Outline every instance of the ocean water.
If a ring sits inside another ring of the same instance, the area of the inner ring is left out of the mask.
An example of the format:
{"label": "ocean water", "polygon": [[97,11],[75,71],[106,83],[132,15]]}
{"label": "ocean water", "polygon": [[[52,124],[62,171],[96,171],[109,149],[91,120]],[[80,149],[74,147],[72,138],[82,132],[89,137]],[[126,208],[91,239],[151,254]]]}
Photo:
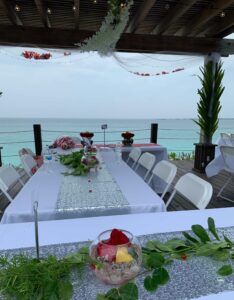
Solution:
{"label": "ocean water", "polygon": [[[168,152],[185,153],[191,153],[194,149],[194,143],[199,142],[199,127],[190,119],[101,119],[34,119],[0,119],[0,146],[2,146],[2,160],[4,164],[10,163],[15,165],[19,165],[18,151],[24,147],[28,147],[34,150],[33,124],[41,124],[42,132],[43,146],[50,145],[59,135],[66,135],[79,136],[80,131],[90,131],[95,132],[94,143],[103,143],[103,132],[101,129],[101,124],[107,124],[108,128],[106,131],[106,143],[116,143],[121,140],[121,132],[128,130],[135,133],[134,139],[136,143],[146,143],[150,142],[150,129],[151,123],[159,123],[158,139],[158,143],[168,148]],[[219,123],[219,127],[213,138],[213,142],[216,142],[221,132],[234,133],[234,119],[221,119]]]}

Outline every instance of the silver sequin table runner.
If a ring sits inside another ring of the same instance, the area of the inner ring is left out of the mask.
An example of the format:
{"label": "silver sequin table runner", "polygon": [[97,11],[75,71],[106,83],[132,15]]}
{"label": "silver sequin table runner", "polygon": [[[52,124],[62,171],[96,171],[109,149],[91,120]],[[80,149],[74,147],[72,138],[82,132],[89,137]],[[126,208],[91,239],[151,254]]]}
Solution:
{"label": "silver sequin table runner", "polygon": [[62,184],[60,188],[56,208],[56,214],[61,218],[87,217],[94,216],[109,215],[130,213],[130,207],[128,202],[125,198],[116,182],[108,171],[102,162],[97,169],[97,171],[91,170],[88,176],[64,176]]}
{"label": "silver sequin table runner", "polygon": [[[139,290],[139,300],[183,300],[197,298],[201,296],[218,293],[225,291],[234,291],[234,275],[223,277],[218,276],[216,272],[223,265],[228,262],[218,262],[206,257],[195,257],[186,261],[180,260],[175,260],[172,264],[167,266],[171,279],[166,285],[161,287],[154,293],[150,293],[145,290],[143,286],[144,276],[139,276],[136,280]],[[74,288],[74,294],[71,300],[96,300],[96,293],[103,293],[108,291],[112,287],[103,284],[96,278],[91,269],[87,267],[81,280],[72,275],[72,280]],[[51,254],[61,258],[76,251],[83,246],[89,246],[90,242],[81,242],[83,243],[60,244],[41,247],[40,253],[42,257]],[[174,232],[172,233],[166,233],[140,236],[139,239],[143,246],[149,240],[159,240],[164,242],[172,238],[184,238],[180,232]],[[7,255],[10,257],[16,254],[23,253],[33,257],[35,254],[35,248],[28,248],[24,249],[19,249],[4,251],[0,251],[0,255]],[[219,232],[223,232],[232,240],[234,240],[234,227],[229,227],[227,228],[218,230]],[[234,268],[234,261],[230,262]],[[79,234],[79,228],[78,230],[77,234]]]}

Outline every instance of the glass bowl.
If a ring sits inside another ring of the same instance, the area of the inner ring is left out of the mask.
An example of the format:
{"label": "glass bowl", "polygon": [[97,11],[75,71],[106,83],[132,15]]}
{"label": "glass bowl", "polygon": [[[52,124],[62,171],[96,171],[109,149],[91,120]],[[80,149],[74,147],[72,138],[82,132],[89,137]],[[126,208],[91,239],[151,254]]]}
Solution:
{"label": "glass bowl", "polygon": [[105,231],[99,235],[95,241],[91,244],[90,249],[90,255],[92,263],[91,266],[96,276],[103,282],[107,284],[116,285],[120,285],[127,282],[137,276],[139,272],[141,267],[142,257],[141,247],[139,241],[129,231],[123,230],[114,229]]}

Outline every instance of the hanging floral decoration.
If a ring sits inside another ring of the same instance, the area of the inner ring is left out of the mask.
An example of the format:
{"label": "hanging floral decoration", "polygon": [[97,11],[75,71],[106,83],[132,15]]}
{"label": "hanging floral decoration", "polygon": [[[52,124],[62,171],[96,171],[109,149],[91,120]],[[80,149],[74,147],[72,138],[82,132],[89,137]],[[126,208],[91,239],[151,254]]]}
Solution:
{"label": "hanging floral decoration", "polygon": [[92,37],[86,39],[81,43],[75,44],[80,47],[81,52],[90,51],[97,51],[102,56],[107,56],[112,54],[115,49],[117,43],[127,24],[129,17],[129,10],[133,3],[133,0],[124,1],[118,0],[109,0],[108,3],[110,9],[101,26],[99,31],[95,33]]}
{"label": "hanging floral decoration", "polygon": [[130,73],[140,76],[154,76],[165,75],[181,71],[185,70],[185,68],[178,68],[171,71],[172,72],[163,71],[159,73],[152,74],[148,73],[142,73],[129,71]]}
{"label": "hanging floral decoration", "polygon": [[22,54],[23,57],[27,59],[43,60],[47,60],[51,58],[53,56],[49,53],[46,53],[40,54],[36,52],[32,51],[24,51]]}

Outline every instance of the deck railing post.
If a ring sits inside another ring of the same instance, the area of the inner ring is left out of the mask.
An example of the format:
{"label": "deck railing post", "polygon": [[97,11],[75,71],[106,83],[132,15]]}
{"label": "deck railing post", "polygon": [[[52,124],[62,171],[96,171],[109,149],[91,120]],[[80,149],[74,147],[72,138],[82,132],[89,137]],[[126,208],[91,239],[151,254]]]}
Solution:
{"label": "deck railing post", "polygon": [[150,143],[154,143],[157,144],[158,128],[158,124],[156,123],[152,123],[151,126],[151,130]]}
{"label": "deck railing post", "polygon": [[2,162],[1,151],[3,148],[4,147],[0,147],[0,168],[2,166]]}
{"label": "deck railing post", "polygon": [[35,124],[33,125],[34,135],[35,149],[36,155],[41,155],[42,149],[42,140],[41,129],[41,125],[39,124]]}

